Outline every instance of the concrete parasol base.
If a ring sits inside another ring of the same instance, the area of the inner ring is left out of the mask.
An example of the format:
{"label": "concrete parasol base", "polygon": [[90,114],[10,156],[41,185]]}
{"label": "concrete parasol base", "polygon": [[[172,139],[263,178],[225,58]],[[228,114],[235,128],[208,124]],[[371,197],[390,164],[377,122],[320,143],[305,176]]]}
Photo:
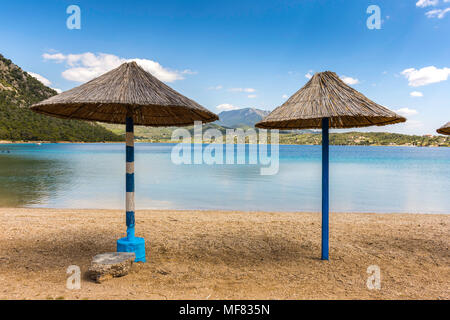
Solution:
{"label": "concrete parasol base", "polygon": [[117,252],[134,252],[135,254],[135,262],[146,262],[145,243],[145,242],[144,238],[136,237],[131,238],[125,237],[118,240],[117,241]]}

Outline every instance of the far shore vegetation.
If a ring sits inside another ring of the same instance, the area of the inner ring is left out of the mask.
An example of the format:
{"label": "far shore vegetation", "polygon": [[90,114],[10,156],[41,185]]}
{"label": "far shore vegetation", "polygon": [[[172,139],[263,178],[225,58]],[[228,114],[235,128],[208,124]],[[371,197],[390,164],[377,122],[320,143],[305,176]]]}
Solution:
{"label": "far shore vegetation", "polygon": [[[361,146],[400,146],[423,147],[450,147],[450,138],[443,136],[424,136],[397,134],[396,133],[372,132],[365,133],[359,132],[350,132],[346,133],[330,133],[330,145]],[[292,133],[280,133],[279,138],[279,144],[284,145],[321,145],[321,134],[313,133],[296,134]],[[123,133],[117,132],[117,136],[122,137],[114,141],[90,140],[79,141],[75,140],[65,141],[61,140],[14,140],[0,139],[0,144],[11,143],[71,143],[79,143],[102,142],[108,143],[121,142],[125,141]],[[171,133],[156,135],[151,137],[136,135],[136,143],[178,143],[182,141],[178,140],[171,140]],[[213,140],[204,140],[203,143],[213,143]],[[246,143],[250,143],[248,137],[246,137]],[[226,139],[223,139],[224,144]],[[215,141],[221,143],[222,141]]]}
{"label": "far shore vegetation", "polygon": [[[450,147],[450,138],[442,135],[410,135],[394,133],[380,132],[347,132],[343,133],[330,133],[330,144],[335,145],[377,146],[406,146],[429,147]],[[136,142],[168,143],[181,142],[177,140],[172,140],[172,133],[175,128],[135,127]],[[320,131],[314,132],[310,129],[305,132],[300,131],[294,132],[290,132],[280,131],[279,140],[279,144],[290,145],[321,145],[321,136]],[[104,126],[116,134],[124,136],[124,127],[119,125],[104,124]],[[224,136],[226,128],[214,124],[204,125],[204,130],[211,128],[218,129]],[[193,127],[186,127],[193,135]],[[246,137],[246,144],[250,140]],[[209,143],[212,141],[203,141]]]}

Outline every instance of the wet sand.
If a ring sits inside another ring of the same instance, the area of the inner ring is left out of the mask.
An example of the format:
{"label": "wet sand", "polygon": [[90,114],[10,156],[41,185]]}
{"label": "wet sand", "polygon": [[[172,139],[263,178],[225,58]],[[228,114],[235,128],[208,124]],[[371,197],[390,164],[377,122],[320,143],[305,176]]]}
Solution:
{"label": "wet sand", "polygon": [[[115,240],[125,235],[124,216],[123,211],[103,210],[76,210],[1,208],[0,213],[0,299],[450,299],[450,215],[384,214],[358,214],[348,213],[330,214],[330,261],[320,261],[320,213],[288,213],[197,211],[172,211],[168,210],[138,211],[136,216],[137,234],[146,238],[148,263],[136,264],[132,274],[99,284],[90,281],[85,274],[94,255],[115,250]],[[66,289],[66,270],[69,265],[78,265],[82,272],[81,290]],[[366,284],[368,276],[367,268],[372,265],[379,266],[381,273],[381,290],[369,290]]]}

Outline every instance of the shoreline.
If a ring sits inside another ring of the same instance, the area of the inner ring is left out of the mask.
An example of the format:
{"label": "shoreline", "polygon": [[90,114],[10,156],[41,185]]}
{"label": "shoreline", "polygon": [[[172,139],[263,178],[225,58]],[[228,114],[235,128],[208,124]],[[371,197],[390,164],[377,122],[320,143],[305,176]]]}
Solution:
{"label": "shoreline", "polygon": [[[0,299],[207,299],[325,299],[450,299],[448,280],[450,273],[448,250],[450,243],[450,216],[441,214],[335,213],[330,214],[330,261],[320,261],[320,214],[297,212],[264,212],[176,210],[136,210],[136,235],[146,238],[147,264],[137,264],[131,274],[99,284],[93,283],[85,274],[93,256],[99,253],[115,251],[115,241],[125,235],[125,219],[123,210],[1,208],[0,213],[0,243],[0,276],[3,286],[0,290]],[[82,271],[81,290],[66,290],[66,270],[69,265],[78,265]],[[381,270],[381,290],[369,290],[366,285],[368,275],[367,268],[376,264]]]}
{"label": "shoreline", "polygon": [[[59,141],[55,142],[45,141],[6,141],[8,140],[0,141],[0,145],[23,144],[124,144],[126,141],[114,141],[92,142],[81,142]],[[424,146],[402,145],[353,145],[355,144],[338,145],[330,144],[330,146],[343,146],[366,147],[399,147],[422,148],[445,148],[448,146]],[[145,141],[137,141],[136,139],[135,143],[138,144],[144,143],[149,144],[175,144],[182,143],[182,141],[153,142]],[[279,144],[279,146],[320,146],[320,144]],[[201,143],[204,144],[211,144],[206,142]],[[193,142],[190,144],[195,144],[198,142]],[[245,143],[245,145],[249,145],[249,143]],[[272,145],[269,142],[268,145]]]}
{"label": "shoreline", "polygon": [[[199,213],[218,212],[226,214],[227,213],[239,212],[245,214],[261,213],[270,214],[275,212],[279,214],[322,214],[318,211],[297,211],[289,210],[285,211],[281,210],[280,211],[266,210],[249,210],[210,208],[211,209],[198,208],[182,209],[160,208],[142,208],[134,210],[137,212],[166,212],[168,211],[176,213],[193,212]],[[20,209],[31,210],[50,210],[63,211],[67,210],[78,211],[85,211],[90,212],[94,211],[99,212],[114,212],[112,211],[124,212],[126,209],[85,207],[81,208],[47,207],[18,206],[16,207],[0,207],[0,210],[16,210]],[[343,214],[347,215],[351,214],[360,215],[420,215],[428,216],[433,215],[439,216],[444,215],[450,215],[450,212],[396,212],[394,211],[390,212],[362,211],[330,211],[330,214],[334,214],[339,215]]]}

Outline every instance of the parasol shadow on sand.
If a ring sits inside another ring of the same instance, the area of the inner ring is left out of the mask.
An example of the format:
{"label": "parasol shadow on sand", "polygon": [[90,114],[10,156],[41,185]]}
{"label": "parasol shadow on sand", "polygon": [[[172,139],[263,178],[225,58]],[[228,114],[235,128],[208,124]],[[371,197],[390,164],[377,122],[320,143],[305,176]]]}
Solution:
{"label": "parasol shadow on sand", "polygon": [[266,117],[255,125],[257,128],[286,130],[293,129],[322,129],[322,253],[322,260],[329,260],[329,128],[346,128],[388,125],[407,121],[406,119],[386,108],[370,100],[360,93],[343,82],[334,72],[327,71],[320,73],[316,73],[307,84],[294,94],[282,105],[278,107]]}
{"label": "parasol shadow on sand", "polygon": [[182,95],[165,84],[143,69],[135,62],[128,62],[82,85],[35,104],[31,106],[31,110],[43,114],[60,118],[87,120],[126,125],[126,215],[127,237],[117,240],[117,252],[135,252],[137,261],[145,262],[145,240],[135,236],[135,222],[134,149],[134,125],[139,125],[159,127],[168,126],[185,126],[192,125],[195,121],[210,122],[218,120],[216,115],[192,100]]}

